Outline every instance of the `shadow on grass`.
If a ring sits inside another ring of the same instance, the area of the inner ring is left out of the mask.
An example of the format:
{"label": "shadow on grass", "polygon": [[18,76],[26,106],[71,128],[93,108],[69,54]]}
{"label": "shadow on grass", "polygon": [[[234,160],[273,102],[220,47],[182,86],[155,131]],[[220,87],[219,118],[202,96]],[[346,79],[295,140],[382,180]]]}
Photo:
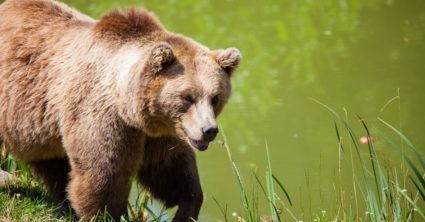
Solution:
{"label": "shadow on grass", "polygon": [[[16,207],[20,206],[19,202],[24,200],[31,206],[44,206],[45,209],[48,209],[50,216],[55,218],[60,219],[66,218],[67,221],[78,221],[73,211],[68,202],[60,203],[54,201],[46,192],[41,186],[32,184],[31,182],[18,182],[0,188],[0,193],[7,196],[9,200],[15,199],[14,203]],[[29,207],[26,203],[24,207]]]}

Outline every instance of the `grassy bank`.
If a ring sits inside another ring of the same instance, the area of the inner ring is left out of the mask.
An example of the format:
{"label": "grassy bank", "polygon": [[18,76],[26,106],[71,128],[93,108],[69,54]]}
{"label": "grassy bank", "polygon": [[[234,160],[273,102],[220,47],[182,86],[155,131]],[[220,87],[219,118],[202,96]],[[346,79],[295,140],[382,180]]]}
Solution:
{"label": "grassy bank", "polygon": [[[239,214],[228,212],[226,206],[216,201],[222,213],[222,217],[216,221],[245,221],[249,222],[266,221],[318,221],[322,222],[333,221],[369,221],[373,222],[384,221],[425,221],[424,203],[425,199],[425,182],[424,178],[425,162],[414,145],[410,140],[394,127],[382,119],[378,120],[380,128],[369,129],[368,125],[361,117],[357,116],[357,121],[363,132],[356,132],[348,122],[348,117],[340,115],[322,103],[335,117],[336,147],[335,152],[339,152],[338,167],[338,175],[334,182],[334,191],[337,198],[327,202],[331,211],[312,212],[312,216],[308,217],[293,213],[294,209],[292,205],[291,194],[286,190],[283,182],[274,176],[270,157],[269,148],[265,145],[265,157],[267,161],[267,168],[265,174],[260,174],[256,171],[252,172],[254,184],[246,184],[246,178],[242,178],[239,168],[232,155],[225,134],[223,134],[224,141],[217,142],[225,149],[235,177],[228,180],[235,180],[239,188],[243,213]],[[41,187],[33,178],[31,174],[24,164],[15,161],[6,152],[2,152],[1,168],[13,173],[21,180],[17,183],[0,189],[0,221],[73,221],[77,220],[70,209],[62,209],[52,203]],[[131,221],[161,221],[160,217],[154,214],[148,207],[149,195],[141,191],[134,206],[129,204],[129,215]],[[399,157],[400,163],[394,164],[388,161],[387,155],[390,151]],[[270,212],[262,212],[259,206],[263,203],[267,203]],[[108,217],[96,218],[108,222]],[[367,146],[366,151],[360,148],[362,144]],[[358,133],[365,136],[359,138]]]}
{"label": "grassy bank", "polygon": [[25,164],[15,161],[11,155],[7,153],[5,147],[2,145],[0,163],[0,169],[12,173],[17,179],[0,188],[0,221],[68,221],[72,219],[72,214],[67,215],[63,210],[51,201],[46,193],[40,185],[36,182]]}
{"label": "grassy bank", "polygon": [[0,221],[7,221],[11,220],[20,221],[67,221],[67,218],[71,218],[65,216],[58,207],[51,203],[41,187],[35,184],[28,184],[21,182],[0,190]]}

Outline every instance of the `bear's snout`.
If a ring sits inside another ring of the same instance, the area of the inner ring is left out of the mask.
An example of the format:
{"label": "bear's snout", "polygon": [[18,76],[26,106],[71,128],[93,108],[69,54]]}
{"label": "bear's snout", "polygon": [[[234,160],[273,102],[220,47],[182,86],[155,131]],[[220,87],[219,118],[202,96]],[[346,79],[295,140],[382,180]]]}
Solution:
{"label": "bear's snout", "polygon": [[215,125],[211,126],[210,126],[202,129],[203,133],[203,140],[208,141],[212,141],[216,138],[218,131],[219,131],[217,126]]}

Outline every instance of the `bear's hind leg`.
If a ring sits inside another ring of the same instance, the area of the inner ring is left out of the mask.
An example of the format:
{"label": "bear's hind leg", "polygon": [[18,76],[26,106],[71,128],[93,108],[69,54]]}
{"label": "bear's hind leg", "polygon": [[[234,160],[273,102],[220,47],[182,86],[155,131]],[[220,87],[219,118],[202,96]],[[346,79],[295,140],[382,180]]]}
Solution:
{"label": "bear's hind leg", "polygon": [[41,179],[41,181],[45,186],[50,195],[52,195],[54,201],[62,203],[66,200],[66,189],[69,179],[70,166],[67,158],[58,158],[54,159],[44,160],[30,162],[29,165],[33,172],[37,178]]}

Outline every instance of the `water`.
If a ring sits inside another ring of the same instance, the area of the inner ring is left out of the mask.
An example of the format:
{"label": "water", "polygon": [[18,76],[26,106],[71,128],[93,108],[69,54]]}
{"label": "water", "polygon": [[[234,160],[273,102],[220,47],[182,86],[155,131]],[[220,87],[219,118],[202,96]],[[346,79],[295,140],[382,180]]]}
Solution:
{"label": "water", "polygon": [[[147,2],[145,6],[156,13],[164,24],[173,31],[183,33],[213,48],[235,46],[241,50],[244,56],[242,64],[234,79],[234,93],[230,103],[219,120],[224,128],[233,152],[249,184],[251,180],[250,172],[254,167],[262,177],[265,170],[265,141],[267,140],[272,156],[273,166],[276,176],[282,180],[294,201],[293,211],[307,222],[311,213],[334,210],[338,206],[329,206],[328,202],[333,202],[336,196],[333,184],[337,176],[338,162],[338,146],[333,125],[334,119],[330,113],[309,98],[315,98],[343,113],[343,107],[348,111],[351,122],[362,132],[354,114],[360,114],[372,127],[379,126],[378,116],[401,128],[421,151],[425,151],[425,141],[422,136],[425,123],[425,118],[422,114],[425,110],[425,1],[379,1],[341,1],[327,0],[322,1],[216,1],[197,3],[190,1],[169,1],[165,3]],[[212,196],[222,204],[228,204],[229,211],[243,212],[238,188],[224,151],[217,145],[211,147],[208,152],[198,154],[199,168],[206,200],[201,213],[204,218],[222,218]],[[397,95],[401,95],[401,100],[395,100],[386,106],[387,102]],[[399,157],[390,155],[396,163]]]}
{"label": "water", "polygon": [[[333,183],[337,177],[338,161],[338,147],[334,127],[334,119],[330,113],[311,99],[316,99],[334,108],[342,114],[346,109],[351,122],[358,132],[362,132],[354,114],[362,116],[372,128],[381,126],[376,117],[381,117],[401,129],[424,154],[425,143],[423,133],[425,122],[425,6],[424,0],[325,0],[321,1],[305,0],[261,1],[249,0],[245,1],[221,0],[197,2],[192,0],[144,1],[98,1],[68,0],[67,3],[95,17],[112,8],[138,5],[153,10],[168,29],[188,36],[212,48],[235,46],[243,52],[243,61],[233,80],[234,88],[231,100],[219,120],[228,137],[230,146],[248,184],[251,180],[251,171],[256,169],[262,178],[265,170],[265,140],[269,145],[275,175],[280,178],[291,195],[294,203],[293,212],[307,222],[311,213],[334,210],[338,206],[328,206],[326,202],[333,202],[335,198]],[[198,162],[202,184],[206,199],[201,212],[201,221],[218,221],[213,218],[223,218],[213,199],[228,207],[229,212],[243,212],[238,188],[225,152],[219,145],[212,145],[207,152],[198,152]],[[388,151],[389,158],[397,164],[400,158]],[[401,99],[390,100],[398,95]],[[380,149],[390,149],[387,145]]]}

